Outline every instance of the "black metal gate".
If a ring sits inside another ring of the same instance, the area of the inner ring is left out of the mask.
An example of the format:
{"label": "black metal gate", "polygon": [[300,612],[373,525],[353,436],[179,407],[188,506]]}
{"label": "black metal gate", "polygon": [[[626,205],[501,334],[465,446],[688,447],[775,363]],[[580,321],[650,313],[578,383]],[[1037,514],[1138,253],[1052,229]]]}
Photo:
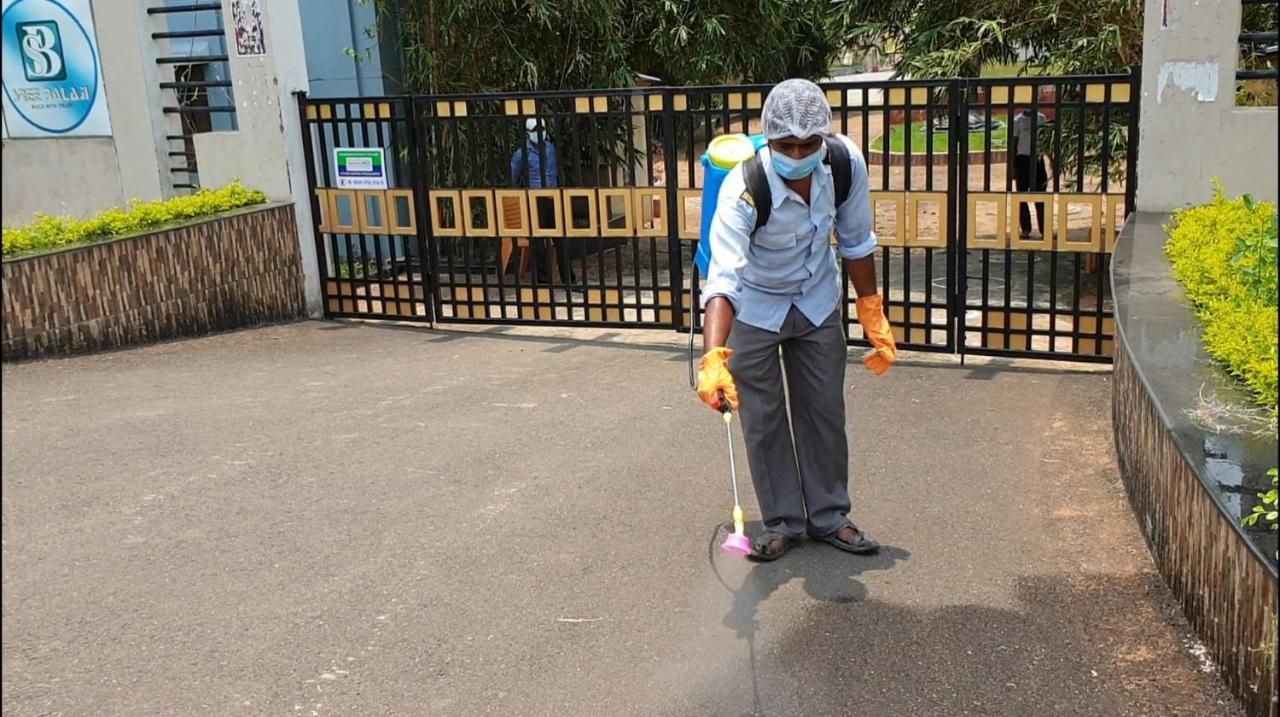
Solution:
{"label": "black metal gate", "polygon": [[960,287],[955,314],[961,352],[1110,362],[1113,348],[1114,324],[1108,265],[1125,218],[1134,206],[1139,91],[1137,70],[1129,75],[965,80],[961,114],[979,128],[980,145],[989,146],[997,124],[1005,126],[1006,157],[975,162],[976,152],[959,151],[958,232],[952,237],[960,257],[957,269]]}
{"label": "black metal gate", "polygon": [[[720,86],[537,93],[329,99],[299,97],[326,316],[450,323],[526,324],[683,329],[699,321],[699,280],[691,269],[701,218],[702,154],[711,138],[727,132],[756,132],[767,86]],[[1104,270],[1124,213],[1131,206],[1137,94],[1136,73],[1116,76],[826,83],[836,129],[861,146],[870,177],[882,295],[901,347],[915,350],[1048,356],[1108,360],[1112,322]],[[1029,166],[1010,149],[1015,123],[1045,163],[1039,177],[1020,183],[1017,170]],[[1023,208],[1044,207],[1047,231],[1024,236],[1014,228]],[[847,282],[843,310],[852,344],[862,343]],[[525,123],[532,118],[547,131],[548,145],[529,142]],[[549,173],[549,147],[554,147],[556,170]]]}

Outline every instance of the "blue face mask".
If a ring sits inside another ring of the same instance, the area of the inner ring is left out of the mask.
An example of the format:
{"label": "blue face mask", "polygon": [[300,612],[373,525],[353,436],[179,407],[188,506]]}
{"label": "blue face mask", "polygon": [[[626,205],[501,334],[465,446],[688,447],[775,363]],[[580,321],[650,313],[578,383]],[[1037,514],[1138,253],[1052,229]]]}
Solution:
{"label": "blue face mask", "polygon": [[819,150],[801,159],[793,159],[779,152],[771,152],[773,169],[783,178],[789,180],[800,180],[810,175],[823,162],[826,148],[824,144]]}
{"label": "blue face mask", "polygon": [[528,132],[529,141],[533,144],[537,144],[544,141],[544,135],[543,131],[537,130]]}

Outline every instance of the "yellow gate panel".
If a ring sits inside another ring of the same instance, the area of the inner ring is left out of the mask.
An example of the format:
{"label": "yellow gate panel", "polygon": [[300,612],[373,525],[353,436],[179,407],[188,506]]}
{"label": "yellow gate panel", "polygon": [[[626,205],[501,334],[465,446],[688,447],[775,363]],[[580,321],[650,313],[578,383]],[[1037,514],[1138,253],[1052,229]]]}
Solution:
{"label": "yellow gate panel", "polygon": [[[966,230],[966,247],[973,249],[1002,250],[1008,247],[1009,236],[1008,195],[1002,192],[973,192],[968,195]],[[994,216],[996,224],[994,237],[989,238],[982,237],[977,234],[979,206],[992,203],[995,207]]]}
{"label": "yellow gate panel", "polygon": [[[906,245],[907,228],[906,197],[905,192],[895,191],[873,191],[869,193],[873,218],[873,227],[879,246],[894,247],[901,247]],[[878,223],[879,215],[878,210],[879,204],[888,204],[893,207],[894,231],[890,233]]]}
{"label": "yellow gate panel", "polygon": [[494,194],[497,207],[497,232],[499,236],[506,238],[531,237],[528,204],[528,194],[522,190],[496,190]]}
{"label": "yellow gate panel", "polygon": [[[460,194],[462,203],[462,216],[465,233],[467,237],[492,237],[497,236],[497,231],[493,195],[493,190],[484,189],[480,190],[462,190]],[[474,209],[476,200],[482,201],[485,221],[485,227],[479,227],[475,226],[476,213]]]}
{"label": "yellow gate panel", "polygon": [[[439,237],[459,237],[463,235],[463,227],[459,219],[463,211],[460,193],[455,190],[431,190],[428,195],[430,210],[430,216],[433,235]],[[445,226],[442,221],[447,213],[444,207],[445,201],[449,203],[453,220],[451,226]]]}
{"label": "yellow gate panel", "polygon": [[[568,237],[591,237],[598,236],[596,189],[564,189],[563,193],[564,199],[564,220],[565,224],[564,235]],[[575,200],[580,200],[586,203],[586,217],[589,224],[585,227],[576,227],[573,222],[574,216]]]}
{"label": "yellow gate panel", "polygon": [[[600,236],[607,237],[629,237],[634,236],[636,222],[633,215],[632,190],[625,188],[603,188],[598,190],[600,217]],[[624,222],[619,226],[614,226],[614,210],[617,206],[622,209],[621,217]]]}
{"label": "yellow gate panel", "polygon": [[[1098,194],[1059,194],[1057,205],[1057,251],[1064,251],[1095,253],[1103,251],[1102,219],[1103,209],[1102,196]],[[1090,208],[1091,220],[1087,241],[1072,241],[1069,233],[1070,209],[1071,204],[1084,205]]]}
{"label": "yellow gate panel", "polygon": [[[1009,210],[1010,242],[1011,248],[1015,250],[1038,251],[1053,251],[1053,237],[1055,196],[1048,193],[1041,194],[1033,193],[1010,193],[1009,198]],[[1044,222],[1046,235],[1038,238],[1033,237],[1024,239],[1013,231],[1012,227],[1017,226],[1020,209],[1023,204],[1029,204],[1031,212],[1037,212],[1042,206],[1046,214]]]}
{"label": "yellow gate panel", "polygon": [[417,235],[417,223],[413,191],[406,189],[390,189],[385,192],[387,205],[388,233],[395,235]]}
{"label": "yellow gate panel", "polygon": [[634,205],[636,209],[637,225],[635,231],[636,236],[643,237],[655,237],[666,236],[667,197],[665,188],[635,188],[634,193]]}
{"label": "yellow gate panel", "polygon": [[[908,206],[907,219],[907,246],[922,248],[946,248],[948,235],[947,206],[947,192],[908,192],[907,197]],[[936,217],[937,231],[928,235],[920,232],[920,204],[934,204],[936,208]]]}

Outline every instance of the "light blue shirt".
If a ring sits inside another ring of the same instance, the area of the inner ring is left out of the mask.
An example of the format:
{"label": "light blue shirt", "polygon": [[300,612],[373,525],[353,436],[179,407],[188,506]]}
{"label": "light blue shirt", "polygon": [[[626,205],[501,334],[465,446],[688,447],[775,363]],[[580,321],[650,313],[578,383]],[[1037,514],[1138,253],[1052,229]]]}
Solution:
{"label": "light blue shirt", "polygon": [[[771,191],[772,205],[768,223],[752,236],[757,210],[742,196],[746,189],[741,165],[731,171],[722,184],[710,230],[711,261],[703,294],[703,308],[713,297],[722,296],[732,303],[737,319],[750,326],[777,333],[793,305],[814,325],[820,325],[835,311],[842,292],[836,254],[845,259],[859,259],[870,255],[878,245],[873,232],[867,167],[859,150],[847,137],[839,136],[849,149],[852,168],[852,181],[848,200],[837,210],[831,168],[824,162],[813,174],[810,202],[806,203],[772,170],[768,147],[759,150]],[[829,239],[834,229],[837,247],[833,253]]]}

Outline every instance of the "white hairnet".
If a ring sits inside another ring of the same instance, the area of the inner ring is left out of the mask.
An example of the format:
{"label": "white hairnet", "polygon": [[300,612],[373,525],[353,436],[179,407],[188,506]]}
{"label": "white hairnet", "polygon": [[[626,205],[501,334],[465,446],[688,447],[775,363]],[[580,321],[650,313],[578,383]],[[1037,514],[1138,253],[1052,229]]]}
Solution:
{"label": "white hairnet", "polygon": [[763,106],[761,121],[763,135],[770,140],[791,136],[801,139],[829,132],[831,117],[831,109],[822,90],[813,82],[803,79],[788,79],[775,86],[770,92]]}
{"label": "white hairnet", "polygon": [[542,123],[540,119],[535,117],[531,117],[526,120],[525,126],[527,131],[533,131],[539,127]]}

